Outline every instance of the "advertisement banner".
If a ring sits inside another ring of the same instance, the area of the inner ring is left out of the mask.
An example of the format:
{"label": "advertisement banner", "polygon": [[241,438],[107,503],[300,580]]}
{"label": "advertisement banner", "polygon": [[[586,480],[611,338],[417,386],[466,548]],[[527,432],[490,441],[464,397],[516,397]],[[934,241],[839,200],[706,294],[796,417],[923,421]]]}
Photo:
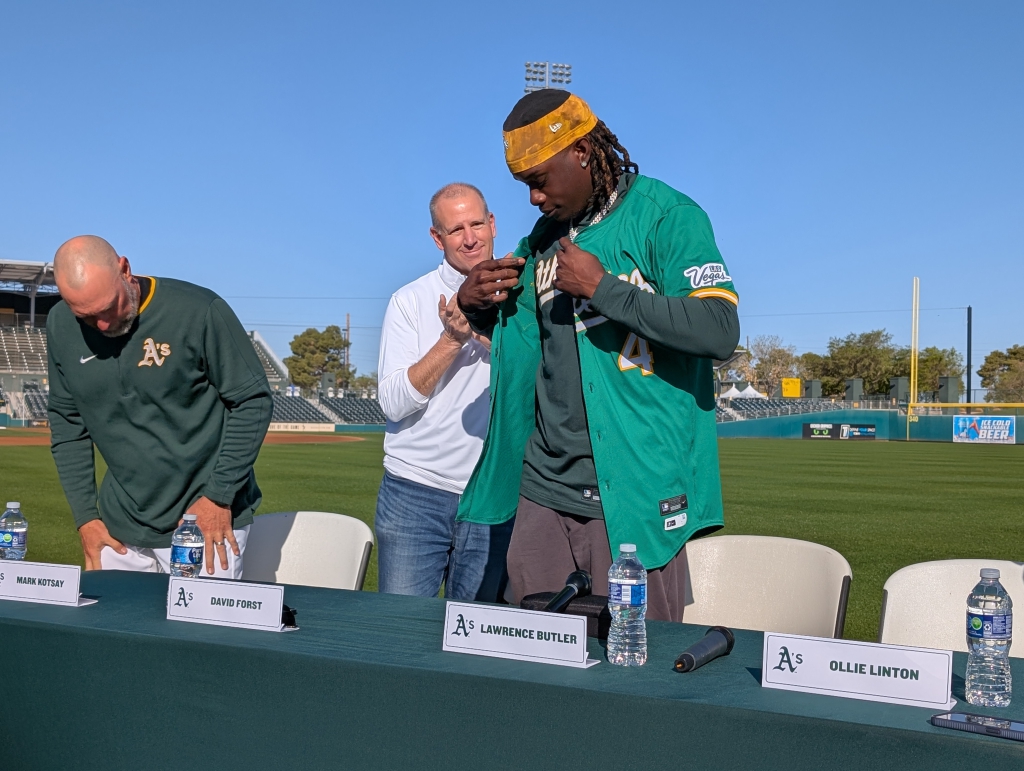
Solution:
{"label": "advertisement banner", "polygon": [[953,417],[953,442],[964,443],[1015,444],[1015,416],[990,416],[957,415]]}
{"label": "advertisement banner", "polygon": [[781,394],[783,398],[802,398],[802,387],[800,378],[783,378],[781,381]]}
{"label": "advertisement banner", "polygon": [[876,426],[872,424],[810,423],[804,423],[802,436],[806,439],[872,440],[876,438]]}

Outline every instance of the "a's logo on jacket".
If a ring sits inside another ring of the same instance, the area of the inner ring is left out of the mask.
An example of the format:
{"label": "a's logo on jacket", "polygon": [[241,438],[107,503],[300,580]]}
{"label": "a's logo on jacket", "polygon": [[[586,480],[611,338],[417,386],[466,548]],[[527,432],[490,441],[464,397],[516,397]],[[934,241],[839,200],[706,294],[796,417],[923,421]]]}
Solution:
{"label": "a's logo on jacket", "polygon": [[716,286],[716,284],[729,282],[733,280],[727,273],[724,265],[720,263],[708,263],[701,266],[696,266],[688,268],[684,271],[684,275],[690,280],[693,289]]}
{"label": "a's logo on jacket", "polygon": [[561,294],[560,290],[554,289],[553,284],[557,270],[558,259],[557,254],[545,260],[540,258],[536,264],[535,282],[538,307],[542,307],[556,296]]}
{"label": "a's logo on jacket", "polygon": [[155,364],[160,367],[171,353],[170,346],[165,343],[161,344],[155,343],[152,338],[147,338],[143,344],[143,358],[138,363],[139,367],[145,366],[149,367]]}

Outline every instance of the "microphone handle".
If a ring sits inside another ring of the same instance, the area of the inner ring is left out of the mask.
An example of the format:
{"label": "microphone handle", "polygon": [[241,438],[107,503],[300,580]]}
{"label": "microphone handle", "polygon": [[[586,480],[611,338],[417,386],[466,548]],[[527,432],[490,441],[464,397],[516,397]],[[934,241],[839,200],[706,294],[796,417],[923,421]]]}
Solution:
{"label": "microphone handle", "polygon": [[710,661],[729,652],[729,644],[727,638],[720,632],[712,629],[706,636],[683,652],[676,661],[675,670],[682,672],[688,672],[696,669]]}
{"label": "microphone handle", "polygon": [[543,610],[549,612],[561,613],[568,605],[578,594],[578,588],[573,585],[567,585],[547,603]]}

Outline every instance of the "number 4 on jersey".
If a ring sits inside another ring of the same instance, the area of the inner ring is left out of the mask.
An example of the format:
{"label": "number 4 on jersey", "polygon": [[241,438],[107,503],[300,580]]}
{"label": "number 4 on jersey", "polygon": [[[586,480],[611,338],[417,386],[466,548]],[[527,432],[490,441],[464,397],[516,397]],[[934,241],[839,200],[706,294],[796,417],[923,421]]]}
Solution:
{"label": "number 4 on jersey", "polygon": [[636,368],[640,368],[644,376],[653,374],[653,355],[646,340],[631,332],[627,337],[619,356],[618,363],[620,371],[626,371]]}

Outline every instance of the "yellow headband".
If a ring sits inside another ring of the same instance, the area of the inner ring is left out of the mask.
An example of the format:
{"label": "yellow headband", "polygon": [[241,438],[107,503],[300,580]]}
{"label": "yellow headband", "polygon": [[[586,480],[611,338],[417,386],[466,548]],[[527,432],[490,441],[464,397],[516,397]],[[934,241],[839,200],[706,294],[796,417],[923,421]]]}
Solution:
{"label": "yellow headband", "polygon": [[596,126],[597,118],[584,101],[572,94],[562,105],[538,120],[526,126],[503,133],[506,162],[511,172],[515,174],[539,165],[571,145],[578,139],[590,133]]}

